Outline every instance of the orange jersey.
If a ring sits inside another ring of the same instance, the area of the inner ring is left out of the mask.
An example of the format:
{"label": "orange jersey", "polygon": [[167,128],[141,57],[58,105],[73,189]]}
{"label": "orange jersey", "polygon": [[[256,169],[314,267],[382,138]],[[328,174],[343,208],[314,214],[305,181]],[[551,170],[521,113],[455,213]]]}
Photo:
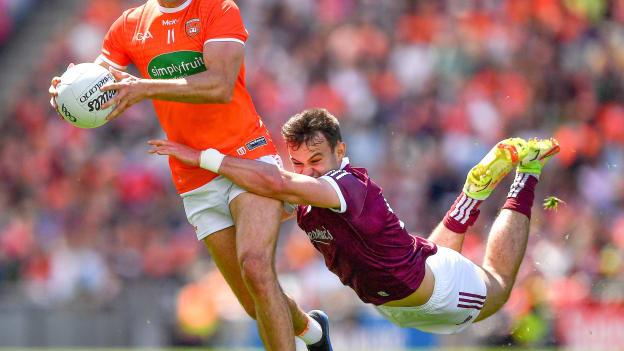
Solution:
{"label": "orange jersey", "polygon": [[[212,41],[233,41],[244,45],[248,36],[239,11],[232,1],[214,0],[188,0],[176,8],[163,8],[154,0],[148,0],[144,5],[127,10],[113,23],[104,40],[100,59],[117,68],[123,69],[132,62],[144,78],[159,79],[172,79],[184,77],[205,71],[203,52],[204,43]],[[198,104],[153,100],[157,116],[169,140],[178,142],[199,150],[214,148],[225,154],[253,159],[278,153],[254,106],[245,85],[243,64],[237,77],[231,102],[224,104]],[[202,169],[186,166],[171,156],[169,161],[174,183],[179,193],[190,191],[208,182],[218,175]]]}

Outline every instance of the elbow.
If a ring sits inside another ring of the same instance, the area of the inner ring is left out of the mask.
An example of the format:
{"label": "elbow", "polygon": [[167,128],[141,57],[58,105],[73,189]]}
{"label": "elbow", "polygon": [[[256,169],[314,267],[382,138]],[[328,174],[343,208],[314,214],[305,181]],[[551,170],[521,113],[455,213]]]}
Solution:
{"label": "elbow", "polygon": [[268,193],[267,195],[274,198],[276,197],[280,197],[284,192],[286,187],[285,183],[281,177],[270,177],[267,181],[267,187],[266,189]]}
{"label": "elbow", "polygon": [[285,179],[283,179],[279,173],[277,174],[272,172],[272,174],[266,176],[265,181],[265,191],[267,192],[266,196],[274,198],[281,198],[284,194],[286,192],[287,186]]}
{"label": "elbow", "polygon": [[233,97],[233,93],[234,87],[227,84],[220,84],[215,90],[211,97],[211,102],[214,103],[226,104],[231,102]]}
{"label": "elbow", "polygon": [[233,95],[231,91],[225,93],[220,96],[220,103],[225,104],[230,103],[232,100]]}

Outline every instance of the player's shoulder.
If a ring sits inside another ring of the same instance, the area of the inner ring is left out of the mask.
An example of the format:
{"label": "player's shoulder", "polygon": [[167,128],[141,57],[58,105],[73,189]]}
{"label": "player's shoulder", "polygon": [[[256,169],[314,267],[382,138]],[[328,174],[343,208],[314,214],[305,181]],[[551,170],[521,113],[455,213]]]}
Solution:
{"label": "player's shoulder", "polygon": [[327,177],[328,177],[336,179],[339,179],[350,174],[350,173],[343,169],[338,169],[336,170],[331,170],[327,172],[322,176]]}
{"label": "player's shoulder", "polygon": [[324,176],[331,178],[337,181],[341,180],[346,181],[355,181],[363,183],[367,183],[369,179],[366,169],[357,167],[353,167],[348,164],[340,169],[328,171]]}

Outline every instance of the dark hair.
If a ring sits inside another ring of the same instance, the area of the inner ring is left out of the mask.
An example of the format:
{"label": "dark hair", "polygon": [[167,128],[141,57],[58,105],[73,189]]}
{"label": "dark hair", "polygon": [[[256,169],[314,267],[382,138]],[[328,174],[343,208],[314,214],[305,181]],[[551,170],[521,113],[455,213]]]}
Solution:
{"label": "dark hair", "polygon": [[282,134],[288,145],[299,147],[304,143],[309,146],[314,143],[314,138],[318,132],[322,133],[329,143],[332,152],[342,139],[338,119],[325,109],[319,108],[305,110],[291,117],[282,127]]}

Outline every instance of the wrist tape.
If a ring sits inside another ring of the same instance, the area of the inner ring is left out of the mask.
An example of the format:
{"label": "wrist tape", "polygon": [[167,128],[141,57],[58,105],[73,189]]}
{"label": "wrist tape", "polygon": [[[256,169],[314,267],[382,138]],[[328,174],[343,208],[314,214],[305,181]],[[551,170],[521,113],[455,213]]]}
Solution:
{"label": "wrist tape", "polygon": [[214,149],[207,149],[202,151],[200,155],[200,167],[215,173],[217,174],[225,155]]}

